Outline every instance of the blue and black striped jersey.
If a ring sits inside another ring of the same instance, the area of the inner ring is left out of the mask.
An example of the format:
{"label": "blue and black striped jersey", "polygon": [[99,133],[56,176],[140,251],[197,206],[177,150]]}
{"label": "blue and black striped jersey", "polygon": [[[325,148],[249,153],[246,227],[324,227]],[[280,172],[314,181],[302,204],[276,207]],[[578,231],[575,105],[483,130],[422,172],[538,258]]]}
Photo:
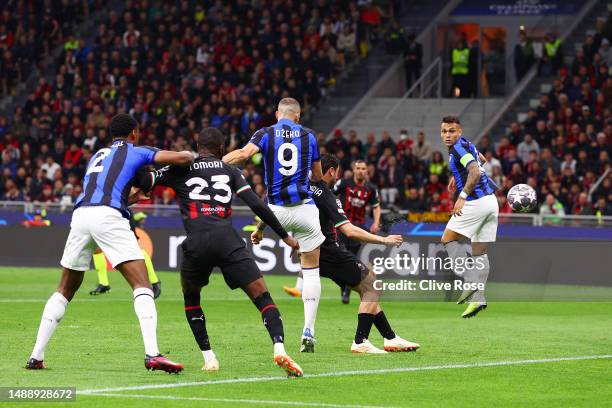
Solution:
{"label": "blue and black striped jersey", "polygon": [[494,193],[498,188],[495,184],[486,174],[483,168],[480,160],[479,153],[473,144],[462,136],[449,150],[449,167],[456,181],[457,191],[460,192],[465,185],[467,179],[468,173],[467,169],[470,163],[476,162],[481,173],[481,177],[471,194],[467,198],[468,202]]}
{"label": "blue and black striped jersey", "polygon": [[313,162],[321,160],[315,135],[313,131],[287,119],[281,119],[274,126],[263,128],[254,133],[250,142],[258,146],[263,156],[266,183],[268,194],[268,203],[278,205],[287,205],[311,201],[312,197],[309,186],[309,174]]}
{"label": "blue and black striped jersey", "polygon": [[158,150],[150,147],[137,147],[123,140],[115,140],[110,147],[101,149],[95,153],[89,161],[83,183],[83,191],[76,200],[75,208],[82,206],[95,206],[102,205],[109,206],[118,210],[127,218],[129,218],[128,203],[128,198],[131,188],[135,182],[135,176],[142,166],[154,163],[154,159]]}

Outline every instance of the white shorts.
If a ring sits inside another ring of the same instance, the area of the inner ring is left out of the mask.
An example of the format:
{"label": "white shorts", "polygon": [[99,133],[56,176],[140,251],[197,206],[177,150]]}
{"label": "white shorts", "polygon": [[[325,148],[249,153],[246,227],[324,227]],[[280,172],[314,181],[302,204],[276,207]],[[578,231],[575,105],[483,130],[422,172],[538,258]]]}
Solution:
{"label": "white shorts", "polygon": [[495,242],[498,223],[499,206],[495,195],[491,194],[483,197],[476,200],[466,201],[463,207],[461,216],[457,216],[453,215],[445,227],[468,238],[473,242]]}
{"label": "white shorts", "polygon": [[319,213],[318,209],[314,203],[310,204],[300,204],[292,206],[281,206],[269,204],[269,207],[274,213],[277,218],[286,231],[290,232],[300,245],[300,253],[313,251],[317,248],[325,241],[325,237],[322,233],[319,218]]}
{"label": "white shorts", "polygon": [[116,209],[106,206],[87,206],[77,208],[72,214],[71,228],[60,264],[65,268],[78,271],[88,271],[93,252],[97,246],[101,249],[114,268],[123,262],[140,259],[144,259],[134,233],[130,228],[129,221]]}

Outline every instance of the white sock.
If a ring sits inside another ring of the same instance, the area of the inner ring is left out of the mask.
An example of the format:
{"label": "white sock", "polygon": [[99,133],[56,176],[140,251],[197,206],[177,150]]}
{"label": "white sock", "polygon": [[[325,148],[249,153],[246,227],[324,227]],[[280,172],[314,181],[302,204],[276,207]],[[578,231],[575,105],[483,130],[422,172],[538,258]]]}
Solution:
{"label": "white sock", "polygon": [[204,359],[205,363],[206,362],[210,361],[216,358],[216,356],[212,349],[208,350],[203,350],[202,352]]}
{"label": "white sock", "polygon": [[303,278],[300,276],[298,276],[296,282],[295,288],[299,290],[300,291],[302,291],[303,287]]}
{"label": "white sock", "polygon": [[[474,280],[476,283],[480,283],[484,284],[486,290],[486,285],[490,270],[490,264],[487,253],[482,255],[476,256],[474,258],[475,263],[474,266]],[[478,290],[474,295],[471,300],[473,302],[486,303],[485,290]]]}
{"label": "white sock", "polygon": [[63,295],[58,292],[54,292],[46,303],[42,316],[35,345],[31,357],[41,361],[44,359],[44,353],[47,345],[57,326],[63,317],[68,303],[68,301]]}
{"label": "white sock", "polygon": [[276,342],[278,343],[274,343],[274,355],[286,355],[287,353],[284,346],[284,343],[280,342]]}
{"label": "white sock", "polygon": [[312,336],[315,334],[315,324],[318,306],[321,294],[321,285],[319,273],[319,267],[306,269],[302,269],[303,279],[302,297],[304,305],[304,309],[305,321],[304,330],[309,329]]}
{"label": "white sock", "polygon": [[159,354],[156,335],[157,317],[156,308],[152,290],[147,288],[138,288],[133,291],[134,301],[134,308],[139,320],[146,354],[151,356],[155,356]]}

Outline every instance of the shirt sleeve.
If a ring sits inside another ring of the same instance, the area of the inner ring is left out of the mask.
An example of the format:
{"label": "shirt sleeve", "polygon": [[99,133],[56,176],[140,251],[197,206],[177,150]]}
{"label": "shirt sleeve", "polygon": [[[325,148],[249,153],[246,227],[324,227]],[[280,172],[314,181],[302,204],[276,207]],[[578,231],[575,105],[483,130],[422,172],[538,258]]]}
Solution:
{"label": "shirt sleeve", "polygon": [[255,145],[259,148],[261,152],[264,152],[268,141],[268,133],[266,129],[266,127],[255,132],[251,138],[249,142]]}
{"label": "shirt sleeve", "polygon": [[368,203],[372,206],[370,207],[376,207],[380,205],[378,192],[375,186],[371,185],[371,190],[372,194],[371,195]]}
{"label": "shirt sleeve", "polygon": [[151,191],[155,184],[155,172],[143,167],[138,170],[135,176],[133,186],[139,188],[147,193]]}
{"label": "shirt sleeve", "polygon": [[159,150],[159,149],[153,147],[147,146],[139,146],[134,148],[135,150],[140,156],[142,160],[142,165],[154,164],[154,160],[156,155]]}
{"label": "shirt sleeve", "polygon": [[158,185],[173,187],[177,180],[179,173],[182,169],[174,166],[166,166],[152,172],[152,180],[153,186]]}
{"label": "shirt sleeve", "polygon": [[454,156],[454,160],[459,163],[466,169],[471,162],[476,160],[472,153],[468,150],[462,146],[460,142],[453,145],[449,153]]}
{"label": "shirt sleeve", "polygon": [[340,201],[328,188],[324,188],[323,193],[319,196],[314,195],[319,210],[323,212],[326,217],[330,219],[336,228],[346,224],[350,222],[346,216]]}
{"label": "shirt sleeve", "polygon": [[232,187],[233,191],[237,194],[241,194],[247,190],[251,190],[251,187],[244,177],[241,171],[235,167],[231,165],[232,181]]}

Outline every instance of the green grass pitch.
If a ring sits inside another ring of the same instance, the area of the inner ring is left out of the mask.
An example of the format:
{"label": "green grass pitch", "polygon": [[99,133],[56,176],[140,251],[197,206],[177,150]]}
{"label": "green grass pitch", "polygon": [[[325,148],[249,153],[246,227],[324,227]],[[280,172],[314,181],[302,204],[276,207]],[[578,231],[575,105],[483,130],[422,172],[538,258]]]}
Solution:
{"label": "green grass pitch", "polygon": [[[73,386],[77,388],[77,401],[66,406],[160,407],[164,406],[249,407],[294,406],[348,407],[362,406],[431,407],[612,406],[612,302],[492,302],[487,310],[474,319],[464,320],[459,317],[464,307],[442,302],[386,302],[382,306],[398,335],[422,344],[417,353],[397,353],[385,355],[356,355],[349,352],[356,323],[356,296],[347,307],[339,302],[339,289],[329,280],[323,279],[323,297],[318,313],[316,354],[300,355],[298,349],[303,317],[301,300],[287,297],[281,290],[282,284],[293,284],[294,277],[266,277],[271,292],[283,316],[288,350],[308,375],[300,379],[283,379],[281,371],[272,363],[272,347],[257,310],[240,290],[230,292],[220,275],[213,275],[210,286],[203,290],[202,303],[213,348],[220,360],[221,370],[215,374],[201,372],[202,358],[185,320],[177,273],[160,273],[164,291],[158,302],[158,339],[161,351],[171,358],[184,363],[187,368],[179,375],[145,371],[143,364],[143,347],[129,287],[118,273],[110,273],[112,293],[95,298],[86,293],[96,285],[95,272],[87,273],[83,287],[69,307],[45,354],[46,370],[27,371],[23,367],[32,349],[44,303],[54,289],[59,277],[59,269],[0,268],[0,301],[1,331],[0,386],[22,387],[45,386]],[[86,395],[83,391],[125,387],[134,389]],[[370,339],[375,345],[382,346],[382,339],[373,327]],[[41,406],[37,403],[15,403],[18,407]],[[563,360],[563,358],[598,356],[592,359]]]}

